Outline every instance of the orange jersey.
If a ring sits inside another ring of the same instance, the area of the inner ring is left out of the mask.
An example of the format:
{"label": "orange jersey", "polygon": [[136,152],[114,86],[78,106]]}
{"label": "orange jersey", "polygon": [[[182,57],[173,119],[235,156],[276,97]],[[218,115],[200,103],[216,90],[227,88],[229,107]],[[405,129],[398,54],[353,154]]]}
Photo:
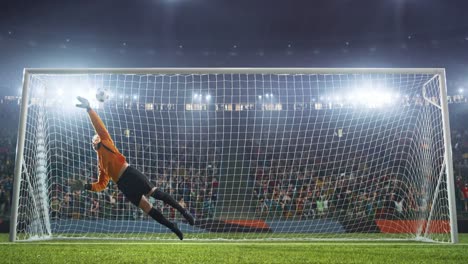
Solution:
{"label": "orange jersey", "polygon": [[119,151],[115,146],[113,141],[110,136],[104,124],[97,114],[93,109],[89,109],[88,112],[93,126],[96,132],[99,136],[101,140],[101,147],[97,149],[98,161],[98,168],[99,170],[98,181],[93,183],[92,184],[91,190],[97,192],[101,191],[106,188],[110,179],[116,182],[118,181],[119,173],[123,167],[126,163],[126,159]]}

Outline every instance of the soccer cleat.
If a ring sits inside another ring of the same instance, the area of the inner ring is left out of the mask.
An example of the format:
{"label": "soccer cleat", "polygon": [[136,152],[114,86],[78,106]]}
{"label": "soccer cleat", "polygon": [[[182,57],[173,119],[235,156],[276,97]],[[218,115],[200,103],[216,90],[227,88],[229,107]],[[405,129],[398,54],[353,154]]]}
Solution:
{"label": "soccer cleat", "polygon": [[173,224],[172,228],[170,228],[172,232],[176,234],[179,238],[181,240],[183,240],[183,234],[178,227],[176,223],[173,223]]}
{"label": "soccer cleat", "polygon": [[184,217],[188,222],[191,226],[193,226],[195,222],[195,220],[193,216],[186,210],[184,210],[184,212],[182,214]]}

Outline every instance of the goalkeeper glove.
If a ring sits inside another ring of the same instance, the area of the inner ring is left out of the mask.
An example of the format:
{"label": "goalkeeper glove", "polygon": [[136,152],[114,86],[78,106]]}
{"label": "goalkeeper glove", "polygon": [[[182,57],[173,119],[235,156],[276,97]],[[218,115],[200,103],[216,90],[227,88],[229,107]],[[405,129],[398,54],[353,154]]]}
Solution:
{"label": "goalkeeper glove", "polygon": [[83,108],[88,109],[86,110],[91,110],[90,105],[88,100],[82,97],[78,96],[77,98],[80,102],[80,104],[76,104],[76,107]]}
{"label": "goalkeeper glove", "polygon": [[71,187],[72,191],[78,191],[87,190],[91,190],[91,184],[85,184],[83,181],[77,180],[71,184]]}

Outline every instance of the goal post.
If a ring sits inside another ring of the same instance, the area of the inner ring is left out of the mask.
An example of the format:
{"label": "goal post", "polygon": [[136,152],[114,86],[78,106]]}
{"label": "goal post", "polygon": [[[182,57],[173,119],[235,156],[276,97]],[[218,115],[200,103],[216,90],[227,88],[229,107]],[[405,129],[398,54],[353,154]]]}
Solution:
{"label": "goal post", "polygon": [[[445,73],[445,69],[413,68],[135,68],[131,69],[25,69],[18,136],[12,206],[10,241],[59,238],[108,239],[132,238],[139,239],[172,239],[171,234],[128,202],[112,182],[103,193],[71,192],[69,184],[75,180],[96,180],[96,158],[90,146],[93,129],[85,112],[74,107],[74,98],[79,95],[88,98],[106,125],[117,147],[127,158],[130,164],[146,174],[152,183],[171,194],[196,216],[197,222],[194,227],[189,226],[167,206],[157,201],[150,201],[170,219],[177,222],[189,239],[402,239],[457,243],[458,239],[450,130]],[[110,98],[102,104],[93,99],[95,91],[102,88],[110,92]]]}
{"label": "goal post", "polygon": [[441,95],[440,104],[442,112],[443,133],[445,144],[444,143],[445,153],[444,158],[446,166],[446,171],[447,179],[449,212],[450,216],[451,236],[451,243],[458,243],[458,234],[457,217],[455,197],[456,197],[453,164],[451,139],[449,117],[446,80],[445,69],[439,74],[440,82],[440,93]]}

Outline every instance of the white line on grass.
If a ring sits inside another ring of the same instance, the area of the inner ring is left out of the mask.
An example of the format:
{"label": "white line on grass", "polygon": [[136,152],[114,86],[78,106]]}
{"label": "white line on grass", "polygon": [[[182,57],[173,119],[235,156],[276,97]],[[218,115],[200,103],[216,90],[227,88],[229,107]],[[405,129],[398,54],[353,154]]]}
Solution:
{"label": "white line on grass", "polygon": [[14,243],[8,242],[0,242],[0,245],[127,245],[162,245],[160,244],[169,245],[238,245],[242,245],[269,246],[301,245],[334,246],[468,246],[468,243],[448,244],[450,243],[419,243],[418,242],[410,243],[360,243],[338,242],[334,243],[312,242],[288,242],[284,243],[276,242],[260,242],[256,243],[234,242],[18,242]]}

